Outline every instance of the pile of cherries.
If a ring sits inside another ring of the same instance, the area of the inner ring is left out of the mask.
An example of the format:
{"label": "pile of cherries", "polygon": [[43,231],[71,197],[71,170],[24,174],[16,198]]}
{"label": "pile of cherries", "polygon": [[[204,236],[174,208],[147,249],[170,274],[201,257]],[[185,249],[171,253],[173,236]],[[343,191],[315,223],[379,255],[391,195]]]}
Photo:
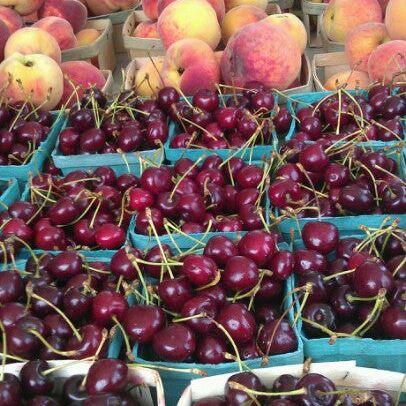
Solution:
{"label": "pile of cherries", "polygon": [[18,406],[23,404],[29,406],[72,406],[76,405],[89,406],[107,406],[111,405],[136,406],[140,404],[133,396],[131,392],[135,385],[143,384],[139,381],[133,382],[128,366],[120,360],[104,359],[93,362],[86,375],[77,374],[66,378],[58,376],[61,372],[61,366],[51,366],[46,360],[33,360],[25,363],[18,376],[8,373],[3,374],[0,384],[0,399],[3,406]]}
{"label": "pile of cherries", "polygon": [[292,118],[286,108],[279,108],[276,104],[272,91],[259,82],[254,81],[247,83],[241,94],[229,94],[224,97],[210,90],[202,89],[193,96],[192,102],[182,100],[174,102],[174,98],[169,96],[171,89],[162,89],[159,94],[165,94],[173,103],[170,107],[171,118],[178,123],[177,133],[170,141],[170,148],[197,148],[214,150],[221,149],[238,149],[244,147],[252,147],[256,145],[271,145],[275,142],[273,132],[275,128],[280,135],[288,132]]}
{"label": "pile of cherries", "polygon": [[294,250],[296,285],[303,288],[299,295],[303,310],[301,314],[305,335],[310,338],[321,337],[348,337],[355,336],[382,339],[406,339],[406,235],[403,229],[397,228],[396,223],[376,229],[366,229],[366,238],[345,237],[340,239],[338,230],[333,224],[326,222],[309,222],[303,227],[302,234],[303,249]]}
{"label": "pile of cherries", "polygon": [[354,388],[337,388],[333,381],[322,374],[311,372],[298,377],[288,374],[279,375],[273,382],[272,387],[267,388],[258,376],[251,372],[241,372],[231,376],[226,382],[224,390],[224,397],[216,397],[204,398],[193,402],[193,406],[218,406],[239,405],[252,406],[256,405],[273,406],[308,406],[312,405],[325,406],[333,406],[337,404],[366,406],[370,405],[389,406],[394,405],[394,400],[389,393],[379,389],[367,390],[358,390],[354,392]]}
{"label": "pile of cherries", "polygon": [[32,107],[27,103],[18,102],[14,104],[0,104],[0,165],[23,165],[27,164],[41,143],[47,138],[53,123],[53,117],[49,112],[41,111]]}
{"label": "pile of cherries", "polygon": [[0,271],[0,284],[2,288],[0,292],[0,320],[6,331],[8,355],[26,359],[82,359],[97,354],[102,357],[107,354],[107,329],[117,329],[128,307],[127,296],[137,285],[136,279],[137,271],[133,269],[132,274],[128,271],[130,262],[124,250],[119,251],[109,260],[86,259],[75,251],[64,251],[56,255],[44,253],[39,256],[33,256],[28,259],[23,269],[17,265],[9,265],[9,270]]}
{"label": "pile of cherries", "polygon": [[368,147],[360,147],[351,142],[333,145],[326,139],[322,139],[310,144],[303,144],[292,149],[285,149],[282,155],[282,162],[276,170],[274,179],[271,183],[268,190],[268,196],[272,205],[277,208],[283,209],[288,217],[296,217],[343,216],[365,214],[406,214],[406,185],[397,162],[397,157],[401,159],[401,147],[393,146],[384,150],[373,150]]}
{"label": "pile of cherries", "polygon": [[331,141],[338,141],[344,139],[362,141],[399,141],[404,140],[404,133],[401,119],[406,115],[406,99],[398,95],[391,95],[391,87],[384,85],[377,85],[370,88],[367,96],[361,95],[351,95],[342,90],[324,98],[310,106],[301,108],[296,111],[296,116],[298,120],[298,131],[288,144],[293,147],[306,141],[315,141],[321,139],[327,139]]}
{"label": "pile of cherries", "polygon": [[173,167],[151,167],[144,170],[140,178],[140,186],[131,190],[129,197],[129,206],[131,210],[137,211],[135,230],[137,234],[149,235],[175,233],[180,231],[187,234],[193,233],[216,232],[235,232],[243,230],[263,229],[264,225],[261,206],[265,189],[265,182],[267,175],[266,164],[261,165],[247,164],[240,158],[234,157],[226,161],[215,155],[211,155],[204,160],[201,165],[186,158],[179,159]]}
{"label": "pile of cherries", "polygon": [[78,249],[82,248],[115,249],[123,245],[126,238],[126,231],[132,215],[128,210],[127,196],[130,188],[138,185],[138,178],[130,174],[124,174],[118,177],[110,167],[99,167],[91,173],[78,170],[70,173],[64,177],[57,177],[47,174],[38,175],[31,179],[29,184],[30,196],[30,201],[16,201],[5,211],[0,214],[2,247],[0,251],[4,257],[12,248],[17,252],[22,245],[29,245],[37,249],[48,250],[64,250],[68,248]]}
{"label": "pile of cherries", "polygon": [[97,87],[86,90],[79,104],[75,105],[68,113],[68,126],[59,134],[59,151],[64,155],[93,154],[129,153],[137,151],[156,149],[162,147],[168,136],[167,114],[160,106],[157,100],[142,100],[129,91],[123,92],[109,106],[103,93]]}
{"label": "pile of cherries", "polygon": [[[169,246],[155,247],[140,260],[136,257],[146,274],[161,281],[144,289],[145,303],[131,306],[124,317],[123,326],[131,342],[141,344],[138,355],[147,360],[157,360],[173,362],[196,362],[204,364],[216,364],[238,359],[247,360],[264,356],[294,352],[297,348],[298,340],[286,317],[286,312],[282,314],[280,309],[285,281],[293,271],[293,256],[288,250],[277,250],[278,234],[258,230],[249,232],[236,243],[224,236],[215,236],[209,239],[202,254],[190,254],[175,258]],[[161,305],[154,304],[158,300]]]}

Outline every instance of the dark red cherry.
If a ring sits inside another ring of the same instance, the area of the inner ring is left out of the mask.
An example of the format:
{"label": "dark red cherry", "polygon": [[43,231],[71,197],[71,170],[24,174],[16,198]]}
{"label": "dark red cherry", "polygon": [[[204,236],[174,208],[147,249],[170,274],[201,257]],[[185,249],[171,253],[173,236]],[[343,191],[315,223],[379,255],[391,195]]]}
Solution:
{"label": "dark red cherry", "polygon": [[183,264],[181,271],[192,284],[196,286],[203,286],[207,285],[215,279],[217,272],[218,268],[215,262],[209,256],[197,254],[189,255],[184,259]]}
{"label": "dark red cherry", "polygon": [[52,259],[47,268],[50,273],[56,278],[62,280],[67,280],[76,275],[82,273],[82,259],[78,253],[70,251],[66,251],[58,254]]}
{"label": "dark red cherry", "polygon": [[214,328],[214,324],[211,320],[216,318],[217,312],[217,305],[214,299],[203,295],[194,297],[190,299],[183,305],[181,313],[182,317],[192,317],[203,313],[207,315],[207,317],[192,318],[185,323],[197,333],[204,334],[210,332]]}
{"label": "dark red cherry", "polygon": [[341,190],[339,198],[339,202],[342,207],[347,210],[354,213],[368,213],[372,211],[374,206],[374,202],[372,193],[367,189],[356,184],[352,184],[350,185],[344,186]]}
{"label": "dark red cherry", "polygon": [[20,379],[19,381],[18,377],[10,373],[4,373],[2,381],[0,383],[0,404],[7,406],[17,406],[21,405],[22,401],[22,393]]}
{"label": "dark red cherry", "polygon": [[190,285],[188,281],[185,276],[181,276],[173,279],[166,279],[159,283],[158,288],[158,293],[161,299],[164,303],[166,308],[171,311],[180,312],[183,306],[192,296],[192,290]]}
{"label": "dark red cherry", "polygon": [[225,287],[230,290],[234,292],[247,292],[251,289],[258,283],[259,277],[259,273],[258,268],[254,261],[244,256],[234,256],[228,260],[225,266],[224,271],[222,274],[222,281]]}
{"label": "dark red cherry", "polygon": [[17,301],[21,297],[24,292],[24,284],[22,279],[17,270],[15,271],[4,271],[0,272],[0,304],[4,305],[4,304]]}
{"label": "dark red cherry", "polygon": [[247,257],[251,259],[260,267],[266,264],[270,260],[276,249],[276,244],[277,240],[274,235],[265,231],[259,230],[251,231],[244,235],[238,244],[238,250],[241,255]]}
{"label": "dark red cherry", "polygon": [[378,295],[380,289],[385,289],[389,294],[393,285],[393,279],[391,274],[386,267],[381,265],[376,262],[369,260],[367,260],[355,269],[353,282],[355,290],[358,296],[365,297],[372,297]]}
{"label": "dark red cherry", "polygon": [[287,320],[275,320],[266,323],[260,331],[257,339],[257,343],[263,354],[268,355],[282,354],[292,352],[296,350],[298,343],[295,333]]}
{"label": "dark red cherry", "polygon": [[264,399],[262,398],[254,398],[255,400],[251,397],[253,396],[242,390],[233,388],[228,383],[235,382],[249,389],[257,391],[263,391],[265,390],[264,386],[261,381],[254,373],[250,372],[241,372],[231,376],[227,381],[225,385],[225,394],[226,404],[231,406],[244,405],[253,405],[257,403],[261,404]]}
{"label": "dark red cherry", "polygon": [[269,261],[269,267],[272,271],[274,277],[280,280],[285,280],[293,273],[295,264],[294,256],[290,251],[281,250],[274,253]]}
{"label": "dark red cherry", "polygon": [[306,273],[310,271],[314,271],[323,273],[326,271],[328,263],[326,257],[320,253],[316,251],[312,250],[298,250],[294,252],[295,264],[295,272],[300,275]]}
{"label": "dark red cherry", "polygon": [[399,306],[390,306],[384,310],[381,319],[381,324],[386,336],[392,339],[399,339],[404,340],[406,337],[406,310]]}
{"label": "dark red cherry", "polygon": [[[303,317],[311,321],[327,328],[332,331],[334,331],[336,327],[336,318],[335,314],[333,310],[328,304],[320,303],[312,303],[305,307],[303,313]],[[325,334],[320,329],[304,321],[303,324],[303,328],[306,334],[310,337],[321,337]]]}
{"label": "dark red cherry", "polygon": [[120,293],[108,290],[100,291],[93,299],[92,304],[92,319],[97,325],[102,326],[106,326],[112,324],[112,318],[114,317],[121,321],[123,319],[126,312],[128,308],[128,304],[124,296]]}
{"label": "dark red cherry", "polygon": [[43,372],[50,368],[48,362],[41,360],[35,360],[29,361],[22,367],[20,374],[21,383],[23,392],[25,397],[29,398],[36,395],[43,395],[51,393],[53,389],[54,385],[53,378],[49,375],[44,375]]}
{"label": "dark red cherry", "polygon": [[337,395],[328,393],[323,395],[323,392],[332,392],[336,391],[336,387],[332,381],[324,376],[316,373],[309,373],[301,378],[296,385],[296,389],[305,388],[307,393],[303,395],[299,395],[295,400],[297,401],[299,405],[306,406],[332,406],[336,403]]}
{"label": "dark red cherry", "polygon": [[212,335],[204,335],[199,341],[197,345],[196,352],[196,357],[199,362],[205,364],[219,364],[225,362],[225,354],[227,350],[227,347],[224,340],[220,337]]}
{"label": "dark red cherry", "polygon": [[[70,338],[67,344],[66,349],[68,351],[75,351],[75,355],[71,358],[76,359],[82,359],[88,357],[94,356],[98,350],[100,346],[103,336],[102,329],[94,324],[86,324],[80,329],[81,341],[74,335]],[[105,352],[105,345],[100,352],[100,356],[104,356]]]}
{"label": "dark red cherry", "polygon": [[338,243],[339,239],[339,232],[337,227],[333,224],[328,222],[320,221],[312,221],[305,224],[302,230],[302,238],[305,245],[309,250],[314,250],[326,255],[335,249]]}

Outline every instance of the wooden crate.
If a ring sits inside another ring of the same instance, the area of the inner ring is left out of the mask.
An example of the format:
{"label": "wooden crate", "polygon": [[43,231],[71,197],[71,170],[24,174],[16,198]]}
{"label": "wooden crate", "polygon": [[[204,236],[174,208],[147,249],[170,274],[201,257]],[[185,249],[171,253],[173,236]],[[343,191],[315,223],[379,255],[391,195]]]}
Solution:
{"label": "wooden crate", "polygon": [[113,30],[111,21],[107,19],[97,19],[88,21],[85,28],[93,28],[100,32],[100,36],[91,44],[62,51],[62,61],[85,60],[97,57],[98,65],[99,69],[114,71],[116,64],[115,54],[113,40]]}
{"label": "wooden crate", "polygon": [[305,53],[302,57],[302,64],[300,76],[300,81],[301,85],[293,88],[288,89],[282,92],[286,97],[279,95],[279,103],[286,103],[286,100],[291,96],[295,94],[309,92],[313,91],[313,83],[311,71],[311,66],[309,57]]}
{"label": "wooden crate", "polygon": [[330,40],[327,35],[324,28],[323,20],[323,16],[321,16],[320,21],[320,33],[323,46],[325,52],[340,52],[344,51],[344,43],[335,42]]}
{"label": "wooden crate", "polygon": [[105,95],[111,96],[113,92],[114,81],[112,73],[112,71],[108,70],[103,70],[101,71],[106,80],[106,82],[102,90]]}
{"label": "wooden crate", "polygon": [[269,0],[269,4],[275,4],[279,6],[282,11],[288,10],[292,9],[294,4],[294,0]]}
{"label": "wooden crate", "polygon": [[113,28],[113,41],[114,45],[115,53],[122,53],[126,52],[124,45],[122,34],[123,26],[125,21],[130,14],[140,6],[141,0],[134,8],[129,10],[125,10],[114,13],[98,16],[93,17],[89,17],[89,20],[98,19],[108,19],[111,21]]}
{"label": "wooden crate", "polygon": [[[327,3],[315,3],[309,0],[301,0],[301,6],[303,14],[303,21],[307,32],[308,38],[308,45],[311,47],[316,47],[318,48],[324,46],[321,37],[321,19],[323,13],[327,7]],[[316,19],[316,27],[312,27],[311,19]]]}
{"label": "wooden crate", "polygon": [[136,26],[141,22],[149,20],[142,10],[135,10],[127,18],[123,26],[122,34],[124,47],[127,50],[130,60],[141,57],[151,56],[164,55],[165,51],[162,43],[160,39],[147,38],[133,37],[132,34]]}
{"label": "wooden crate", "polygon": [[312,75],[316,91],[324,91],[326,90],[323,86],[327,78],[339,72],[345,71],[350,69],[344,52],[332,52],[334,53],[318,54],[314,55],[312,62]]}

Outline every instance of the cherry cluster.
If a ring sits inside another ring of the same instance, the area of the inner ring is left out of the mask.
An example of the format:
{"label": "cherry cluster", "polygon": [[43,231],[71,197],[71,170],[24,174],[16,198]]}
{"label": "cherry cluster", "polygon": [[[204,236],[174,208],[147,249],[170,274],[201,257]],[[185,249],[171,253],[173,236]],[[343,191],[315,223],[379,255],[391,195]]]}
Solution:
{"label": "cherry cluster", "polygon": [[86,91],[79,104],[75,105],[68,113],[68,126],[59,134],[59,151],[64,155],[91,154],[124,153],[161,148],[168,136],[167,114],[163,111],[156,100],[142,100],[129,92],[123,92],[111,104],[107,105],[107,100],[101,91],[95,87]]}
{"label": "cherry cluster", "polygon": [[374,229],[366,229],[366,238],[346,237],[340,239],[338,230],[333,224],[321,221],[306,223],[302,231],[303,248],[294,251],[295,271],[297,278],[296,285],[302,288],[300,295],[302,310],[303,329],[307,337],[370,337],[380,339],[406,339],[406,254],[405,249],[406,235],[403,229],[397,228],[397,222],[385,227]]}
{"label": "cherry cluster", "polygon": [[333,381],[324,375],[313,372],[307,373],[299,378],[289,374],[280,375],[273,382],[272,387],[267,388],[258,376],[252,372],[241,372],[231,376],[226,382],[224,390],[224,397],[216,397],[204,398],[194,402],[192,406],[212,406],[245,405],[284,406],[306,406],[310,405],[327,406],[332,406],[336,404],[353,405],[374,405],[389,406],[394,404],[394,400],[389,393],[382,390],[355,390],[351,388],[337,388]]}
{"label": "cherry cluster", "polygon": [[53,123],[53,118],[51,113],[35,109],[27,103],[18,102],[14,104],[0,105],[0,165],[22,165],[27,164],[42,142],[47,138]]}

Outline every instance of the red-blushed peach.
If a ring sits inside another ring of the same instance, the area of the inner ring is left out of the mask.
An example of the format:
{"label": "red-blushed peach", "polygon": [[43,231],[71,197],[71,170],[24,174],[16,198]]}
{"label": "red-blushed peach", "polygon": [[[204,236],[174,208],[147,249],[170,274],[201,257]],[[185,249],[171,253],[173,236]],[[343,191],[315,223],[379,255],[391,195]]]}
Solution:
{"label": "red-blushed peach", "polygon": [[45,0],[42,6],[38,11],[39,18],[45,18],[43,17],[53,16],[60,17],[66,19],[70,23],[72,27],[74,32],[76,33],[83,29],[86,25],[87,19],[88,14],[86,6],[81,2],[77,0]]}
{"label": "red-blushed peach", "polygon": [[77,45],[78,47],[88,45],[94,43],[99,37],[101,33],[97,30],[93,28],[86,28],[76,33]]}
{"label": "red-blushed peach", "polygon": [[386,27],[391,38],[395,40],[406,40],[406,0],[390,0],[387,6],[386,11],[385,21]]}
{"label": "red-blushed peach", "polygon": [[10,32],[6,24],[4,23],[0,20],[0,63],[4,58],[4,51],[5,45],[10,35]]}
{"label": "red-blushed peach", "polygon": [[390,40],[390,39],[384,23],[366,23],[356,27],[347,35],[345,43],[345,51],[347,59],[351,68],[354,68],[359,71],[368,72],[368,59],[373,50],[378,46]]}
{"label": "red-blushed peach", "polygon": [[158,0],[142,0],[142,8],[145,14],[148,18],[152,20],[156,20],[158,17],[158,10],[157,8],[158,4]]}
{"label": "red-blushed peach", "polygon": [[14,10],[8,7],[0,6],[0,21],[2,21],[8,28],[10,33],[12,33],[19,29],[23,27],[23,21],[21,16]]}
{"label": "red-blushed peach", "polygon": [[250,5],[255,6],[264,10],[266,10],[267,4],[268,6],[268,1],[266,0],[225,0],[225,4],[226,12],[235,7],[237,7],[241,5]]}
{"label": "red-blushed peach", "polygon": [[60,66],[51,58],[45,55],[36,54],[32,55],[23,55],[19,53],[15,53],[0,64],[0,83],[6,83],[10,80],[9,84],[5,90],[4,96],[14,101],[25,101],[29,97],[31,103],[35,106],[41,106],[42,109],[49,110],[54,109],[57,105],[61,98],[63,89],[63,76]]}
{"label": "red-blushed peach", "polygon": [[159,34],[157,28],[157,22],[151,21],[143,21],[138,24],[135,28],[131,36],[135,37],[146,38],[159,38]]}
{"label": "red-blushed peach", "polygon": [[103,15],[125,10],[129,10],[133,8],[138,4],[138,0],[86,0],[86,4],[92,15],[96,16]]}
{"label": "red-blushed peach", "polygon": [[382,22],[382,10],[380,5],[377,0],[332,0],[327,7],[327,8],[323,15],[323,24],[326,35],[330,40],[343,43],[345,40],[348,33],[354,28],[359,25],[371,22]]}
{"label": "red-blushed peach", "polygon": [[16,11],[20,16],[25,16],[31,14],[36,11],[40,8],[44,0],[0,0],[0,6],[3,6],[10,7]]}
{"label": "red-blushed peach", "polygon": [[227,12],[221,24],[222,34],[222,40],[225,45],[231,36],[245,26],[252,23],[257,22],[267,17],[266,12],[260,8],[250,5],[242,5],[233,8]]}
{"label": "red-blushed peach", "polygon": [[24,25],[30,25],[38,21],[38,11],[36,11],[28,15],[24,16],[22,16],[23,21]]}
{"label": "red-blushed peach", "polygon": [[137,72],[135,78],[134,89],[137,94],[144,97],[151,97],[156,96],[159,90],[164,86],[163,82],[161,78],[161,71],[163,66],[164,60],[164,56],[157,56],[159,57],[154,57],[153,61],[149,59],[143,64]]}
{"label": "red-blushed peach", "polygon": [[189,38],[177,41],[169,47],[166,53],[161,73],[165,86],[171,86],[181,90],[186,95],[192,95],[201,89],[215,89],[215,85],[219,83],[220,75],[220,71],[218,63],[213,51],[206,43],[198,39]]}
{"label": "red-blushed peach", "polygon": [[51,17],[46,17],[36,22],[33,26],[40,28],[46,31],[55,38],[61,50],[69,49],[73,48],[77,46],[77,40],[74,34],[72,27],[68,21],[62,18],[58,17],[50,16]]}
{"label": "red-blushed peach", "polygon": [[18,52],[24,55],[37,54],[41,54],[46,55],[54,59],[57,63],[61,63],[61,50],[55,38],[43,29],[35,27],[25,27],[11,34],[5,46],[4,53],[6,58],[12,55],[13,53]]}
{"label": "red-blushed peach", "polygon": [[177,0],[166,7],[158,18],[158,33],[166,50],[174,43],[179,40],[189,38],[199,39],[207,43],[212,49],[216,48],[220,41],[221,35],[221,31],[215,11],[209,3],[205,0]]}
{"label": "red-blushed peach", "polygon": [[291,13],[287,13],[283,14],[274,14],[269,16],[262,21],[268,23],[278,25],[284,29],[297,43],[302,53],[304,52],[307,44],[307,32],[305,27],[301,20],[298,17]]}
{"label": "red-blushed peach", "polygon": [[372,52],[368,61],[368,73],[371,81],[377,81],[389,83],[393,80],[397,82],[406,82],[406,74],[399,75],[400,72],[406,72],[406,41],[402,40],[394,40],[385,43],[379,46]]}
{"label": "red-blushed peach", "polygon": [[282,90],[286,89],[295,79],[299,75],[301,67],[301,53],[299,47],[294,39],[284,30],[280,26],[268,24],[261,21],[260,22],[247,25],[231,37],[224,51],[221,62],[222,79],[229,85],[243,86],[248,82],[254,80],[262,82],[267,86]]}
{"label": "red-blushed peach", "polygon": [[378,1],[381,6],[383,13],[385,14],[387,6],[389,2],[389,0],[378,0]]}
{"label": "red-blushed peach", "polygon": [[[224,0],[207,0],[209,3],[214,9],[216,13],[219,23],[221,23],[225,15],[225,5]],[[157,8],[158,12],[158,16],[161,14],[164,9],[165,8],[170,4],[177,0],[158,0],[158,4]]]}
{"label": "red-blushed peach", "polygon": [[214,54],[216,58],[218,64],[220,67],[221,60],[223,53],[223,51],[215,51]]}
{"label": "red-blushed peach", "polygon": [[326,90],[335,90],[339,87],[343,87],[345,85],[345,89],[367,89],[371,82],[367,73],[362,71],[347,70],[342,72],[337,73],[329,77],[323,85]]}
{"label": "red-blushed peach", "polygon": [[68,107],[76,102],[76,96],[72,96],[74,89],[72,85],[77,88],[77,93],[79,98],[83,95],[83,91],[91,86],[95,86],[102,89],[106,82],[105,78],[100,70],[91,64],[85,61],[69,61],[61,63],[61,68],[64,76],[63,87],[63,92],[60,103],[62,105],[68,103]]}

